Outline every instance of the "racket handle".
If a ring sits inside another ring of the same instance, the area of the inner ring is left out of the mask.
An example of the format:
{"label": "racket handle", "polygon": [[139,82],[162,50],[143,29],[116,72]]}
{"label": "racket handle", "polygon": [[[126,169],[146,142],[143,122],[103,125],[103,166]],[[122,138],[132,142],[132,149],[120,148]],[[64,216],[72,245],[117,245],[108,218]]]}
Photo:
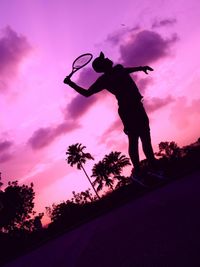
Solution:
{"label": "racket handle", "polygon": [[74,71],[73,71],[66,77],[71,78],[74,73]]}
{"label": "racket handle", "polygon": [[72,71],[70,74],[65,77],[64,82],[64,83],[69,84],[69,82],[71,82],[70,78],[71,78],[75,71]]}

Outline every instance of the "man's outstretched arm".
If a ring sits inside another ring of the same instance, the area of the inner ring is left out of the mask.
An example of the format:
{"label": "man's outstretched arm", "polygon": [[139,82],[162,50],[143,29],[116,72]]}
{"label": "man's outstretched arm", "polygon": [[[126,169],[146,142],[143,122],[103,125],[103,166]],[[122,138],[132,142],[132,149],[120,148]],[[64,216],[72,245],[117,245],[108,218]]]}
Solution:
{"label": "man's outstretched arm", "polygon": [[71,87],[77,92],[83,96],[88,97],[103,90],[103,88],[100,88],[98,85],[97,80],[91,87],[90,85],[89,89],[86,89],[79,86],[75,83],[71,81],[69,77],[67,77],[64,79],[64,83],[69,85]]}
{"label": "man's outstretched arm", "polygon": [[153,69],[151,67],[147,66],[140,66],[138,67],[134,67],[126,68],[127,72],[130,73],[137,72],[138,71],[142,71],[146,73],[147,74],[149,73],[146,71],[153,71]]}

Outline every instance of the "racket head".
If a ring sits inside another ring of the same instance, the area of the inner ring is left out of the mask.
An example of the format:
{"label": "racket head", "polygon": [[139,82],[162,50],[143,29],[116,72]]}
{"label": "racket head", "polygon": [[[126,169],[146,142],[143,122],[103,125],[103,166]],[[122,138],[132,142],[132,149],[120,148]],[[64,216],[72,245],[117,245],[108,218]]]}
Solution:
{"label": "racket head", "polygon": [[72,68],[73,70],[77,70],[85,66],[92,60],[93,56],[91,53],[86,53],[84,54],[83,54],[76,58],[72,64]]}

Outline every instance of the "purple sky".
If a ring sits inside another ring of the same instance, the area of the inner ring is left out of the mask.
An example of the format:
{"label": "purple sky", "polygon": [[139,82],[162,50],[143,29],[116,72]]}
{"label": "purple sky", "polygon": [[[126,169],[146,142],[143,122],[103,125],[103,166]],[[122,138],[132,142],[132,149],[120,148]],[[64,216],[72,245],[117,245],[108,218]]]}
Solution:
{"label": "purple sky", "polygon": [[[89,185],[83,174],[79,171],[67,165],[65,161],[65,152],[68,146],[74,143],[79,142],[86,146],[88,151],[95,157],[95,162],[88,162],[86,168],[89,174],[94,163],[113,150],[118,150],[127,155],[127,139],[122,131],[123,127],[117,116],[117,102],[108,92],[104,91],[87,99],[79,95],[63,83],[63,79],[71,70],[71,64],[78,55],[89,52],[96,56],[102,51],[116,63],[121,63],[126,66],[149,65],[155,69],[148,76],[140,72],[133,76],[141,92],[144,96],[144,103],[150,118],[153,144],[156,151],[159,142],[174,140],[181,146],[196,140],[200,134],[200,93],[199,86],[200,82],[199,19],[200,2],[198,0],[186,1],[182,0],[172,1],[157,0],[153,1],[111,0],[95,1],[61,0],[57,1],[51,0],[47,2],[43,0],[1,0],[0,5],[1,14],[0,21],[0,107],[1,111],[0,124],[0,169],[5,185],[8,180],[18,180],[22,183],[34,182],[36,194],[36,207],[40,212],[47,205],[71,197],[71,192],[87,189]],[[86,88],[98,77],[94,72],[90,64],[72,77],[75,81]]]}

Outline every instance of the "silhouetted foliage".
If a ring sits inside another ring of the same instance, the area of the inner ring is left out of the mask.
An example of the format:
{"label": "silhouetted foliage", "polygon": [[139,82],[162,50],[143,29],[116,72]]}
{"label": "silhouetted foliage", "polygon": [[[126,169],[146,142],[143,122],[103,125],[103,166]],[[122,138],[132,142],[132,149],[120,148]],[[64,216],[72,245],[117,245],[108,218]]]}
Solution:
{"label": "silhouetted foliage", "polygon": [[181,150],[176,143],[172,141],[173,142],[161,142],[159,145],[159,152],[155,153],[156,155],[156,156],[172,160],[173,159],[179,158],[181,154]]}
{"label": "silhouetted foliage", "polygon": [[121,173],[123,168],[129,165],[131,165],[129,158],[128,158],[124,155],[121,154],[121,152],[114,151],[116,152],[111,152],[110,154],[106,155],[104,159],[103,160],[105,163],[110,173],[115,177],[115,176],[119,176]]}
{"label": "silhouetted foliage", "polygon": [[106,186],[112,189],[113,192],[114,188],[113,187],[115,180],[120,180],[121,176],[121,173],[124,167],[130,165],[130,161],[129,160],[125,155],[121,155],[121,152],[111,152],[111,153],[107,155],[100,161],[96,164],[94,166],[92,170],[92,175],[95,179],[93,182],[94,185],[97,185],[97,191],[98,191],[102,190],[104,186]]}
{"label": "silhouetted foliage", "polygon": [[29,185],[19,185],[17,181],[8,182],[8,184],[4,190],[0,190],[0,201],[1,205],[0,212],[0,231],[19,235],[23,232],[30,232],[35,230],[42,229],[41,219],[45,213],[39,213],[37,216],[36,213],[33,209],[34,207],[34,203],[35,193],[33,189],[33,182]]}
{"label": "silhouetted foliage", "polygon": [[90,153],[86,153],[83,151],[86,147],[79,143],[75,143],[77,144],[71,145],[69,146],[67,152],[66,151],[67,159],[67,163],[71,166],[76,165],[78,169],[82,169],[82,164],[85,164],[88,158],[94,160]]}
{"label": "silhouetted foliage", "polygon": [[53,223],[54,222],[59,221],[60,217],[64,216],[70,220],[72,216],[71,215],[71,210],[79,206],[76,204],[68,200],[68,201],[60,203],[61,204],[53,204],[51,209],[50,207],[46,208],[47,210],[47,212],[50,217]]}
{"label": "silhouetted foliage", "polygon": [[33,190],[33,183],[29,186],[25,185],[19,185],[17,181],[12,181],[14,182],[9,182],[7,187],[6,187],[4,191],[1,191],[1,202],[3,203],[3,207],[0,212],[1,216],[0,217],[0,227],[4,229],[6,231],[11,231],[16,229],[20,229],[29,230],[32,228],[32,223],[31,216],[34,215],[33,211],[34,205],[33,201],[35,196],[35,194]]}
{"label": "silhouetted foliage", "polygon": [[86,147],[79,143],[76,143],[76,144],[69,146],[67,152],[66,151],[67,159],[66,158],[67,162],[71,166],[76,165],[78,169],[82,169],[84,172],[86,176],[94,191],[98,198],[100,198],[88,175],[83,166],[86,162],[86,160],[90,159],[94,160],[90,153],[86,153],[83,151]]}
{"label": "silhouetted foliage", "polygon": [[161,142],[159,145],[159,152],[155,154],[159,157],[159,162],[160,166],[164,171],[167,176],[172,178],[173,180],[173,177],[181,176],[194,170],[199,168],[200,164],[200,145],[199,138],[196,142],[181,148],[174,142]]}
{"label": "silhouetted foliage", "polygon": [[43,227],[42,224],[41,220],[44,215],[44,213],[39,213],[38,215],[34,217],[33,221],[34,229],[35,231],[39,231],[42,230]]}
{"label": "silhouetted foliage", "polygon": [[[93,170],[94,178],[99,178],[95,184],[103,189],[106,186],[105,175],[108,180],[107,184],[111,183],[114,191],[108,191],[99,199],[91,194],[90,189],[88,189],[79,193],[73,192],[73,196],[71,199],[58,204],[54,204],[50,207],[45,209],[51,221],[47,229],[42,228],[41,220],[44,213],[36,215],[33,210],[34,204],[33,202],[35,194],[33,190],[33,185],[19,185],[17,181],[9,182],[8,186],[2,190],[2,183],[0,180],[0,226],[2,231],[0,231],[0,240],[1,250],[0,263],[10,259],[21,253],[24,253],[40,244],[48,241],[64,231],[69,230],[110,210],[149,191],[187,174],[200,169],[200,137],[195,143],[179,148],[175,142],[161,142],[159,145],[159,151],[157,154],[159,167],[164,171],[166,179],[162,180],[147,175],[145,181],[149,187],[144,188],[140,184],[136,183],[128,177],[122,176],[122,171],[124,167],[129,165],[129,159],[124,156],[119,152],[112,152],[104,157],[100,164],[95,164]],[[144,160],[139,163],[144,170],[148,169],[148,162]],[[72,160],[75,165],[76,160]]]}
{"label": "silhouetted foliage", "polygon": [[118,182],[115,188],[116,189],[120,188],[121,187],[129,185],[131,182],[132,184],[132,179],[131,181],[130,177],[127,177],[119,175],[120,176],[115,176],[117,180],[118,178]]}
{"label": "silhouetted foliage", "polygon": [[50,207],[46,207],[46,211],[51,220],[54,225],[59,224],[63,222],[68,225],[73,225],[73,223],[77,222],[77,216],[82,216],[80,212],[80,208],[84,206],[85,204],[90,203],[91,203],[97,199],[90,193],[90,189],[88,189],[77,194],[74,190],[73,192],[73,196],[70,200],[64,201],[58,204],[54,204]]}
{"label": "silhouetted foliage", "polygon": [[93,182],[94,186],[98,185],[97,186],[97,191],[99,191],[103,189],[104,185],[111,188],[113,191],[113,184],[114,182],[112,178],[108,176],[110,175],[110,174],[105,162],[103,160],[101,161],[100,161],[94,165],[92,171],[92,176],[90,176],[95,178],[95,180]]}
{"label": "silhouetted foliage", "polygon": [[73,202],[77,204],[83,204],[97,200],[95,199],[97,198],[93,196],[90,191],[90,188],[86,190],[81,192],[82,193],[77,193],[74,191],[72,191],[73,197],[71,200]]}

